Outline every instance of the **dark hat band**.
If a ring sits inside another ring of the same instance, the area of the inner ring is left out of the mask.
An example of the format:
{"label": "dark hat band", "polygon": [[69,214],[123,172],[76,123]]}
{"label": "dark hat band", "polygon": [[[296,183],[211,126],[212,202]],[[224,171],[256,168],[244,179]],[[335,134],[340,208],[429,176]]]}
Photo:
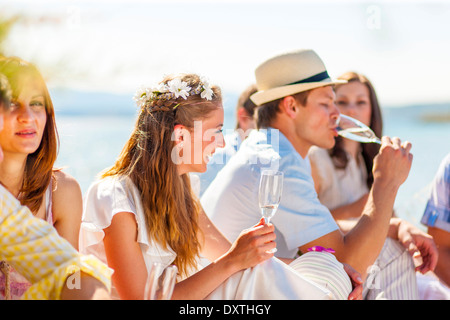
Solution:
{"label": "dark hat band", "polygon": [[324,81],[322,80],[328,79],[330,78],[327,72],[328,71],[325,71],[318,74],[312,76],[308,78],[295,82],[287,84],[287,85],[291,85],[304,83],[319,82]]}

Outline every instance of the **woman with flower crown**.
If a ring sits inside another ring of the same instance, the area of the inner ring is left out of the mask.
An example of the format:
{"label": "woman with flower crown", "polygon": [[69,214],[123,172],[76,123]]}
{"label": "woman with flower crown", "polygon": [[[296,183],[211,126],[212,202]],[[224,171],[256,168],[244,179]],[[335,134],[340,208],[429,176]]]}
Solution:
{"label": "woman with flower crown", "polygon": [[[157,87],[139,90],[135,98],[140,109],[134,130],[114,165],[101,173],[99,181],[93,183],[87,192],[80,236],[80,252],[95,254],[113,269],[113,297],[123,299],[143,299],[148,270],[154,261],[166,265],[175,264],[179,271],[179,278],[173,293],[172,299],[274,299],[327,298],[326,292],[306,280],[273,256],[269,251],[276,246],[273,225],[266,225],[263,219],[256,225],[242,232],[239,238],[232,245],[209,220],[191,189],[188,172],[205,172],[209,158],[216,148],[224,146],[222,131],[224,115],[220,89],[216,86],[210,86],[207,81],[194,74],[166,77]],[[261,281],[251,281],[267,268],[271,270],[270,276],[264,276]],[[200,256],[212,262],[203,268],[199,267]],[[252,282],[252,289],[246,286]]]}

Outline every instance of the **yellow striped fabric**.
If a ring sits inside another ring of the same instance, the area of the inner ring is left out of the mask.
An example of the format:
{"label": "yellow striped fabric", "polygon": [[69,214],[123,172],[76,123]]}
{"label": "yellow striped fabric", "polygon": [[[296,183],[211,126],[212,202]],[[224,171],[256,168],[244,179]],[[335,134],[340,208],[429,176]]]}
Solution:
{"label": "yellow striped fabric", "polygon": [[110,290],[112,270],[93,256],[82,256],[64,239],[59,236],[54,228],[44,220],[34,217],[27,207],[23,207],[5,188],[0,185],[0,260],[5,260],[10,264],[22,275],[33,284],[25,293],[22,299],[59,299],[61,291],[68,277],[79,271],[84,272],[98,279]]}

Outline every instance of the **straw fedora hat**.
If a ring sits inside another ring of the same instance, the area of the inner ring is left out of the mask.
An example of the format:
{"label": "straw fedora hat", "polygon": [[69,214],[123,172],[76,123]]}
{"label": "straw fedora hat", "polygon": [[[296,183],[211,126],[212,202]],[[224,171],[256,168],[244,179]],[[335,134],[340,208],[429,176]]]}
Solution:
{"label": "straw fedora hat", "polygon": [[329,76],[325,66],[320,57],[312,50],[308,49],[303,49],[278,55],[267,60],[258,66],[255,71],[256,82],[258,91],[251,96],[251,100],[257,105],[261,105],[271,101],[301,92],[325,86],[348,82],[344,80],[332,80]]}

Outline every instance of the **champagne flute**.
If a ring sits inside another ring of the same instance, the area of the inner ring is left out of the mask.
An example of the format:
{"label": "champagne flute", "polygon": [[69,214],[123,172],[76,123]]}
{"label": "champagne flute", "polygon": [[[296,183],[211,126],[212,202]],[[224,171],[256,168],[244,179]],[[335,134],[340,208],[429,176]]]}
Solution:
{"label": "champagne flute", "polygon": [[[264,170],[261,174],[259,189],[259,205],[261,209],[261,213],[267,225],[270,221],[270,220],[274,215],[277,209],[281,199],[282,190],[283,186],[283,172],[271,170]],[[276,252],[276,248],[275,248],[269,252]]]}
{"label": "champagne flute", "polygon": [[165,268],[163,264],[156,262],[151,266],[148,276],[145,288],[144,296],[144,300],[169,300],[171,299],[175,284],[178,271],[177,267],[175,265],[171,265]]}
{"label": "champagne flute", "polygon": [[341,114],[337,121],[338,126],[336,129],[338,134],[343,137],[360,142],[365,143],[376,143],[381,144],[381,141],[370,128],[361,122],[355,119],[345,115]]}

